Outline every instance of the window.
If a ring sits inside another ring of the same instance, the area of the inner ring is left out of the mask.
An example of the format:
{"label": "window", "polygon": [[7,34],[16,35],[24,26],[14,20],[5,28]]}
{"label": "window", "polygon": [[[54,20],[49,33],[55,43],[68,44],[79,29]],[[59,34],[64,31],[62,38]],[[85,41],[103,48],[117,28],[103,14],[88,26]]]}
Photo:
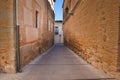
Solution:
{"label": "window", "polygon": [[35,14],[36,15],[35,19],[36,17],[35,21],[35,25],[37,29],[39,25],[39,19],[38,21],[39,18],[38,14],[39,14],[37,10]]}
{"label": "window", "polygon": [[58,35],[59,34],[58,30],[58,26],[55,26],[55,30],[54,28],[55,35]]}
{"label": "window", "polygon": [[48,31],[49,30],[50,32],[51,28],[51,23],[49,19]]}
{"label": "window", "polygon": [[53,23],[51,23],[51,32],[53,32]]}

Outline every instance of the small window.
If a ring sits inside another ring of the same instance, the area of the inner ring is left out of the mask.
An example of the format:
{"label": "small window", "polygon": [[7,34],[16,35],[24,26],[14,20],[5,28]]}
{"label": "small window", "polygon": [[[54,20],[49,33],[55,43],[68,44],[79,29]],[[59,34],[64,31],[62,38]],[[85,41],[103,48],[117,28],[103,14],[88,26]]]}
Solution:
{"label": "small window", "polygon": [[51,23],[49,19],[48,31],[49,30],[50,32],[51,28]]}
{"label": "small window", "polygon": [[39,17],[38,14],[39,14],[37,10],[36,12],[36,23],[35,21],[36,24],[35,25],[37,29],[39,25],[39,19],[38,21]]}
{"label": "small window", "polygon": [[58,29],[58,27],[56,25],[54,31],[55,31],[55,35],[58,35],[59,34]]}

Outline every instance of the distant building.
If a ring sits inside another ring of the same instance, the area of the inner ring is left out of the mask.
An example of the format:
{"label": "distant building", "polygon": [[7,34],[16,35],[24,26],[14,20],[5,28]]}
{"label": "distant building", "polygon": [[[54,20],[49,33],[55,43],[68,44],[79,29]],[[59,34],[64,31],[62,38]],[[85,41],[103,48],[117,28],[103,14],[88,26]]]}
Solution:
{"label": "distant building", "polygon": [[56,22],[55,20],[54,33],[54,43],[63,43],[63,25],[62,20],[57,20]]}
{"label": "distant building", "polygon": [[10,73],[14,73],[18,71],[26,65],[37,56],[52,46],[54,42],[54,8],[53,8],[55,0],[0,0],[0,72]]}
{"label": "distant building", "polygon": [[119,79],[116,80],[120,80],[120,4],[120,0],[64,0],[63,6],[64,20],[63,19],[64,41],[65,45],[71,49],[79,55],[89,63],[95,67],[114,77],[115,77],[119,76]]}
{"label": "distant building", "polygon": [[54,2],[57,0],[48,0],[52,9],[54,10]]}

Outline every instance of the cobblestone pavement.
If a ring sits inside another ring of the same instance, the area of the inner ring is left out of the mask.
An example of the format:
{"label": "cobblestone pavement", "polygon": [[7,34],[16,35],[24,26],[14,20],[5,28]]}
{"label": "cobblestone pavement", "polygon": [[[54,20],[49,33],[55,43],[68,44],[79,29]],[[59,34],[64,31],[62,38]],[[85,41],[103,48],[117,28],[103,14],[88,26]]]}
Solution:
{"label": "cobblestone pavement", "polygon": [[93,67],[87,63],[81,58],[79,57],[70,50],[66,48],[63,44],[56,44],[55,46],[50,49],[42,55],[38,57],[33,61],[25,67],[23,69],[21,73],[13,74],[0,74],[0,80],[115,80],[113,79],[109,76]]}

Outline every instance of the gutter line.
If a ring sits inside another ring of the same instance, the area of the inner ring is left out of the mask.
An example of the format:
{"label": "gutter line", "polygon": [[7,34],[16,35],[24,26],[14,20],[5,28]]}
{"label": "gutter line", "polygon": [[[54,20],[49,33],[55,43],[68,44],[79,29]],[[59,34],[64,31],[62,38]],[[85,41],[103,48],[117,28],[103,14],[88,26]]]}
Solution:
{"label": "gutter line", "polygon": [[21,72],[20,69],[20,36],[19,27],[18,14],[18,9],[19,5],[18,4],[18,0],[15,0],[15,20],[16,34],[16,72]]}

